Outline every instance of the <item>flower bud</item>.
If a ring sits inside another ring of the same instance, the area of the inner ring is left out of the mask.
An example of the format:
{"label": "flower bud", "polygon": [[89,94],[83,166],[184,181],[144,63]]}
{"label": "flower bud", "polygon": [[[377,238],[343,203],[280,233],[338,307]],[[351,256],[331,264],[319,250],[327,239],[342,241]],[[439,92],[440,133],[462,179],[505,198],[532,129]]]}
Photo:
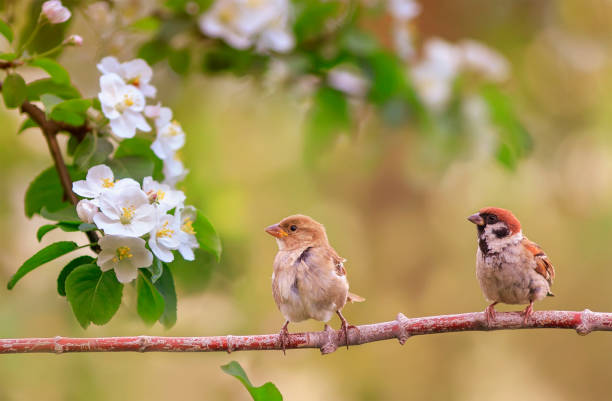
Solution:
{"label": "flower bud", "polygon": [[92,224],[94,215],[98,212],[98,207],[90,200],[84,199],[80,200],[76,206],[77,215],[83,222]]}
{"label": "flower bud", "polygon": [[71,13],[69,9],[63,6],[60,0],[50,0],[43,3],[42,8],[42,13],[47,19],[51,24],[57,24],[62,23],[66,21],[71,18]]}
{"label": "flower bud", "polygon": [[79,35],[70,35],[70,36],[66,38],[63,42],[64,45],[73,46],[81,46],[83,43],[83,38]]}

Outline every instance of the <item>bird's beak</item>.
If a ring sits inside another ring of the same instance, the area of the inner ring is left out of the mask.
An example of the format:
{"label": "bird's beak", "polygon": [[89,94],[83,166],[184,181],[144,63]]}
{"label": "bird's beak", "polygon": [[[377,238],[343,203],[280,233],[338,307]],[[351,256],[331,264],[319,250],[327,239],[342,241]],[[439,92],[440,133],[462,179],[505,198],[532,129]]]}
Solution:
{"label": "bird's beak", "polygon": [[477,213],[468,217],[467,220],[479,226],[483,226],[484,224],[484,219]]}
{"label": "bird's beak", "polygon": [[273,224],[275,225],[268,226],[265,230],[267,233],[277,238],[282,238],[288,236],[288,233],[282,229],[279,225],[280,224]]}

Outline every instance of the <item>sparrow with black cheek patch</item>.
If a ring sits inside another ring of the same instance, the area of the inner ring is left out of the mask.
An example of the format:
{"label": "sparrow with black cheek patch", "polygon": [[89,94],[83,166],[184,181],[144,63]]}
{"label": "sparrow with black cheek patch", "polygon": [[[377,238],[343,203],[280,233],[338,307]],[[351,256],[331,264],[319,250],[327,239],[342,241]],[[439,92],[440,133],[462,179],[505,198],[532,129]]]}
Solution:
{"label": "sparrow with black cheek patch", "polygon": [[478,243],[476,269],[477,277],[485,298],[492,303],[484,310],[489,324],[496,319],[494,307],[499,302],[509,304],[529,304],[524,311],[524,322],[526,323],[533,312],[533,303],[549,296],[553,296],[550,290],[555,274],[554,268],[541,248],[535,243],[527,239],[522,233],[520,222],[510,211],[501,208],[487,207],[468,217],[468,220],[477,225]]}
{"label": "sparrow with black cheek patch", "polygon": [[286,321],[280,332],[282,349],[284,353],[287,340],[289,323],[312,319],[328,322],[335,313],[339,316],[348,349],[348,328],[358,329],[354,326],[349,326],[341,311],[347,301],[361,302],[365,299],[349,292],[349,287],[344,266],[344,261],[329,244],[324,226],[309,217],[302,215],[294,215],[283,219],[280,223],[269,226],[264,230],[276,238],[279,249],[274,261],[274,269],[272,277],[272,287],[274,299]]}

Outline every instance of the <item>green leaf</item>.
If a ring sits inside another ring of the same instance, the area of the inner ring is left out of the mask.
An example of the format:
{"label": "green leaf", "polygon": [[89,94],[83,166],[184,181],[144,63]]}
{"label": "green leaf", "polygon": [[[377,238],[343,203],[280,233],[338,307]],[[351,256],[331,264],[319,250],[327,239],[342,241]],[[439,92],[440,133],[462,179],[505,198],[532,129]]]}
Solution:
{"label": "green leaf", "polygon": [[70,77],[67,71],[60,64],[53,60],[48,58],[37,58],[32,61],[29,64],[33,66],[38,67],[42,69],[48,73],[52,81],[56,83],[61,85],[70,84]]}
{"label": "green leaf", "polygon": [[143,59],[148,62],[148,64],[152,65],[164,59],[167,55],[170,50],[170,48],[166,42],[160,39],[154,39],[154,40],[147,42],[142,45],[138,51],[138,57]]}
{"label": "green leaf", "polygon": [[41,226],[38,230],[36,235],[39,242],[41,241],[45,234],[46,234],[54,229],[59,228],[66,232],[70,232],[81,231],[80,228],[81,222],[63,221],[56,224],[49,224]]}
{"label": "green leaf", "polygon": [[154,165],[152,161],[143,157],[137,156],[127,156],[123,157],[116,157],[106,164],[112,169],[115,179],[132,178],[138,182],[142,183],[144,177],[152,176],[154,171]]}
{"label": "green leaf", "polygon": [[182,75],[186,75],[189,69],[191,57],[189,50],[186,48],[179,50],[175,50],[170,53],[168,57],[168,61],[171,68],[178,74]]}
{"label": "green leaf", "polygon": [[16,54],[11,52],[12,53],[4,53],[0,54],[0,59],[3,60],[8,61],[12,61],[16,59],[17,57],[17,55]]}
{"label": "green leaf", "polygon": [[133,29],[143,31],[155,31],[159,28],[160,24],[159,19],[153,16],[147,16],[136,21],[129,26]]}
{"label": "green leaf", "polygon": [[6,107],[9,108],[17,108],[26,100],[27,96],[27,89],[25,81],[20,75],[13,73],[9,73],[2,84],[2,93]]}
{"label": "green leaf", "polygon": [[192,226],[196,234],[195,234],[199,244],[202,249],[214,255],[218,261],[220,260],[222,249],[221,241],[214,228],[207,218],[199,211],[197,211],[197,216]]}
{"label": "green leaf", "polygon": [[42,226],[37,230],[37,234],[36,235],[39,242],[40,242],[45,234],[57,228],[58,228],[58,226],[54,224],[48,224]]}
{"label": "green leaf", "polygon": [[98,227],[94,224],[88,223],[82,223],[78,225],[78,230],[83,232],[87,232],[96,230],[97,228]]}
{"label": "green leaf", "polygon": [[123,285],[117,279],[113,270],[102,272],[98,266],[94,264],[88,264],[79,266],[72,271],[68,276],[65,283],[65,290],[67,298],[71,305],[74,313],[81,326],[86,329],[92,322],[97,325],[107,324],[117,311],[121,303]]}
{"label": "green leaf", "polygon": [[69,262],[61,271],[57,279],[57,290],[58,294],[62,296],[66,296],[66,292],[65,287],[66,280],[69,275],[73,270],[82,265],[88,264],[92,264],[96,260],[92,257],[87,255],[83,255],[76,258]]}
{"label": "green leaf", "polygon": [[11,43],[13,39],[13,33],[10,27],[5,21],[1,20],[0,21],[0,34],[1,34],[6,38],[9,43]]}
{"label": "green leaf", "polygon": [[[54,105],[49,114],[53,120],[66,123],[71,125],[78,126],[85,123],[87,111],[91,105],[91,100],[87,99],[69,99]],[[42,94],[41,98],[47,96]]]}
{"label": "green leaf", "polygon": [[525,157],[532,150],[532,139],[527,131],[514,113],[510,98],[500,91],[500,89],[492,85],[487,85],[481,89],[481,94],[488,106],[492,122],[498,130],[500,143],[497,153],[497,160],[503,165],[513,170],[520,159]]}
{"label": "green leaf", "polygon": [[238,362],[233,361],[220,367],[226,373],[238,379],[248,391],[252,397],[254,401],[282,401],[283,397],[277,387],[272,382],[268,382],[261,386],[257,387],[253,386],[243,369]]}
{"label": "green leaf", "polygon": [[35,121],[30,118],[27,118],[21,125],[18,131],[18,133],[20,133],[30,128],[36,128],[39,126],[38,125]]}
{"label": "green leaf", "polygon": [[163,266],[161,260],[155,257],[151,266],[147,267],[147,269],[151,274],[151,280],[154,285],[156,282],[161,276],[163,272]]}
{"label": "green leaf", "polygon": [[127,156],[141,156],[151,161],[154,166],[153,175],[152,175],[155,180],[161,181],[163,178],[162,169],[163,171],[163,161],[158,158],[150,148],[152,143],[151,141],[143,138],[130,138],[128,139],[124,139],[119,145],[114,155],[115,158],[121,158]]}
{"label": "green leaf", "polygon": [[80,220],[76,211],[76,207],[70,203],[66,203],[65,206],[55,211],[49,211],[46,206],[43,206],[39,214],[43,217],[49,220],[58,220],[70,222],[74,222],[78,224]]}
{"label": "green leaf", "polygon": [[348,102],[345,96],[340,92],[334,89],[327,87],[322,87],[317,93],[314,100],[306,129],[304,148],[305,160],[310,163],[318,159],[322,153],[332,146],[333,143],[341,132],[350,130],[350,119]]}
{"label": "green leaf", "polygon": [[86,170],[91,167],[106,162],[110,154],[113,150],[113,146],[109,141],[104,138],[101,138],[94,134],[87,134],[81,142],[76,148],[74,154],[74,163],[80,170]]}
{"label": "green leaf", "polygon": [[13,288],[16,283],[28,273],[40,266],[63,255],[73,251],[78,248],[77,244],[71,241],[61,241],[52,244],[39,251],[27,260],[23,264],[13,276],[10,280],[7,286],[9,290]]}
{"label": "green leaf", "polygon": [[[68,202],[64,201],[64,192],[62,187],[55,167],[50,167],[37,176],[30,184],[26,192],[25,199],[25,212],[27,217],[31,217],[36,213],[42,214],[42,209],[45,208],[48,214],[61,211],[72,210],[72,214],[76,217],[76,219],[61,217],[52,220],[73,221],[80,220],[76,216],[76,210],[74,206]],[[86,173],[78,171],[69,166],[68,169],[73,182],[84,178]]]}
{"label": "green leaf", "polygon": [[300,44],[304,42],[311,41],[320,36],[325,35],[325,29],[323,28],[326,22],[337,17],[341,6],[340,2],[336,2],[316,0],[303,2],[304,7],[297,17],[294,26],[294,30],[297,40]]}
{"label": "green leaf", "polygon": [[163,313],[159,319],[160,323],[167,328],[174,326],[177,320],[177,298],[175,290],[174,280],[170,269],[166,264],[162,264],[163,272],[159,279],[154,284],[155,287],[159,292],[163,298],[165,307]]}
{"label": "green leaf", "polygon": [[63,99],[81,98],[81,95],[77,89],[68,84],[59,84],[48,78],[44,79],[40,79],[29,83],[27,87],[27,98],[31,101],[36,101],[40,100],[41,95],[48,94],[52,94]]}
{"label": "green leaf", "polygon": [[164,311],[164,299],[157,289],[152,283],[150,279],[150,273],[145,270],[139,270],[139,273],[137,281],[137,310],[139,315],[146,324],[151,325],[155,323],[162,315]]}

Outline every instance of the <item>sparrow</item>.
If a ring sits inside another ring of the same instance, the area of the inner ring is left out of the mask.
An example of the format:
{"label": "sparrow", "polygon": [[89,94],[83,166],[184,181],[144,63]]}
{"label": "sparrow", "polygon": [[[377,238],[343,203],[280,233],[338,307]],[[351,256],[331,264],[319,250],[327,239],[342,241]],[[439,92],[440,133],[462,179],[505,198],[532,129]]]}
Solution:
{"label": "sparrow", "polygon": [[477,226],[478,246],[476,259],[476,273],[480,286],[485,297],[491,303],[484,311],[489,324],[496,319],[494,306],[498,303],[513,304],[529,304],[524,311],[524,323],[527,323],[533,312],[533,302],[541,300],[547,296],[555,296],[550,291],[555,275],[555,270],[544,251],[536,244],[523,235],[520,222],[509,210],[493,207],[487,207],[468,217],[468,220]]}
{"label": "sparrow", "polygon": [[342,323],[342,328],[348,349],[348,328],[359,330],[355,326],[349,325],[341,312],[347,301],[361,302],[366,299],[350,292],[344,265],[345,259],[339,256],[329,243],[324,226],[308,216],[302,215],[294,215],[283,219],[280,223],[269,226],[264,231],[275,237],[279,248],[273,264],[272,289],[274,300],[285,320],[280,332],[281,344],[284,353],[288,339],[288,323],[311,319],[328,322],[334,314],[338,315]]}

